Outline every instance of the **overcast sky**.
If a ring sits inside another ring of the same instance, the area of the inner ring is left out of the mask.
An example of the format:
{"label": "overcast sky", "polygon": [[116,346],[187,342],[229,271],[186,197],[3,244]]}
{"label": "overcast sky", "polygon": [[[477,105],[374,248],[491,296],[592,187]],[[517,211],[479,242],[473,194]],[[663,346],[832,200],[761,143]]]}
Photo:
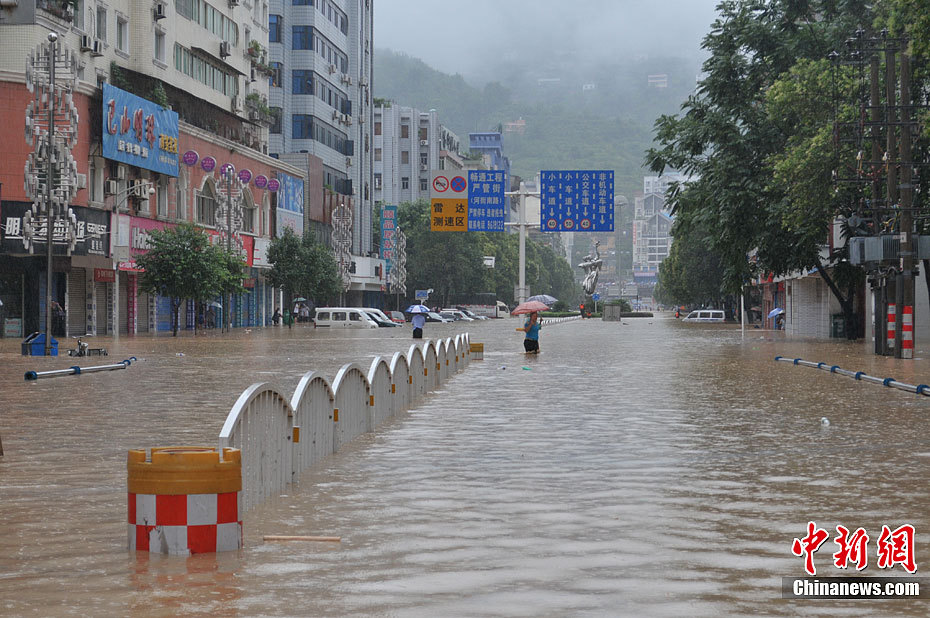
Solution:
{"label": "overcast sky", "polygon": [[374,0],[374,38],[376,48],[387,48],[419,58],[438,70],[469,76],[483,71],[498,59],[520,57],[549,57],[556,54],[578,53],[591,59],[645,53],[652,55],[701,56],[700,42],[714,19],[716,0]]}

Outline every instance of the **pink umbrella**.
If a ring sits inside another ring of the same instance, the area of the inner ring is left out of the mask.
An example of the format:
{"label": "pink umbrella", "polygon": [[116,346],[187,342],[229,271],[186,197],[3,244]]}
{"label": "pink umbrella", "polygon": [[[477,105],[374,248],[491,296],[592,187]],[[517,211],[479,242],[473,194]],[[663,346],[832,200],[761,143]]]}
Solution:
{"label": "pink umbrella", "polygon": [[543,303],[538,301],[528,301],[518,305],[511,313],[513,315],[527,314],[540,311],[545,311],[549,309],[549,307]]}

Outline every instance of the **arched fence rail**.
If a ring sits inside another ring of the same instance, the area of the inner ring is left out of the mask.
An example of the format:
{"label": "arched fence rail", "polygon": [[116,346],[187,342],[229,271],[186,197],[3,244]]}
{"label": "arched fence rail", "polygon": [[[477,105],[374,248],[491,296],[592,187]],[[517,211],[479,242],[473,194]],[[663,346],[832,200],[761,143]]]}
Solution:
{"label": "arched fence rail", "polygon": [[541,318],[541,325],[550,325],[562,323],[581,319],[580,315],[576,315],[574,316],[570,316],[550,318]]}
{"label": "arched fence rail", "polygon": [[883,385],[887,387],[895,388],[909,392],[926,396],[930,396],[930,385],[924,384],[914,385],[897,381],[892,378],[882,378],[868,375],[861,371],[852,371],[843,369],[836,365],[830,365],[826,363],[820,362],[807,361],[799,358],[788,358],[780,356],[775,356],[775,362],[788,362],[796,365],[809,367],[837,374],[843,375],[858,380]]}
{"label": "arched fence rail", "polygon": [[349,363],[340,368],[332,382],[312,370],[301,378],[290,399],[277,387],[268,383],[257,383],[250,386],[241,394],[228,414],[219,436],[220,453],[225,446],[242,450],[243,512],[258,504],[269,496],[280,494],[299,474],[363,433],[373,431],[391,416],[405,412],[427,393],[436,389],[448,378],[468,365],[469,337],[467,333],[449,339],[412,345],[407,352],[396,352],[388,363],[382,356],[374,358],[367,372],[359,364]]}

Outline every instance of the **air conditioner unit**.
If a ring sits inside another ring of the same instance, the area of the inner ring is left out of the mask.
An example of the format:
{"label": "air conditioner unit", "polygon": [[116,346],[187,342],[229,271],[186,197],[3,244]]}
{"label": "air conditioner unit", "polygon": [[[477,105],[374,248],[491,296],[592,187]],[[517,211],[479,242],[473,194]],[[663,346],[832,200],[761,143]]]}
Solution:
{"label": "air conditioner unit", "polygon": [[104,192],[109,195],[115,195],[118,191],[118,184],[116,180],[106,180],[104,184]]}
{"label": "air conditioner unit", "polygon": [[427,164],[420,164],[420,171],[424,171],[422,172],[428,171],[429,168]]}
{"label": "air conditioner unit", "polygon": [[125,180],[126,178],[127,172],[126,167],[122,166],[118,166],[117,169],[117,179],[120,180]]}
{"label": "air conditioner unit", "polygon": [[77,176],[77,189],[87,189],[87,175],[78,173]]}
{"label": "air conditioner unit", "polygon": [[340,78],[341,82],[347,85],[352,85],[352,81],[351,77],[347,74],[342,74]]}
{"label": "air conditioner unit", "polygon": [[337,69],[336,68],[335,64],[330,64],[328,68],[329,73],[331,74],[335,73]]}
{"label": "air conditioner unit", "polygon": [[237,97],[233,97],[231,100],[231,112],[238,113],[242,108],[242,104],[241,99]]}
{"label": "air conditioner unit", "polygon": [[220,45],[219,55],[223,58],[229,57],[231,54],[230,43],[226,41],[222,41]]}
{"label": "air conditioner unit", "polygon": [[167,4],[161,2],[157,2],[154,6],[154,20],[157,21],[163,19],[167,16]]}
{"label": "air conditioner unit", "polygon": [[332,115],[332,120],[335,121],[339,120],[339,113],[335,110],[333,110]]}
{"label": "air conditioner unit", "polygon": [[91,49],[91,55],[97,57],[102,56],[104,52],[105,46],[102,40],[98,39],[94,39]]}
{"label": "air conditioner unit", "polygon": [[351,157],[346,157],[346,165],[347,167],[351,167],[352,165],[352,161]]}
{"label": "air conditioner unit", "polygon": [[360,77],[359,84],[361,87],[366,88],[368,87],[368,83],[367,79],[363,78],[361,78]]}
{"label": "air conditioner unit", "polygon": [[342,114],[341,117],[341,121],[346,124],[351,124],[351,117],[347,114]]}
{"label": "air conditioner unit", "polygon": [[420,146],[428,146],[428,140],[423,139],[425,140],[420,140],[419,143]]}
{"label": "air conditioner unit", "polygon": [[260,111],[252,109],[254,110],[249,110],[249,119],[253,121],[258,121],[261,117]]}
{"label": "air conditioner unit", "polygon": [[91,51],[93,48],[93,40],[91,36],[87,35],[82,35],[80,38],[80,50],[83,52]]}

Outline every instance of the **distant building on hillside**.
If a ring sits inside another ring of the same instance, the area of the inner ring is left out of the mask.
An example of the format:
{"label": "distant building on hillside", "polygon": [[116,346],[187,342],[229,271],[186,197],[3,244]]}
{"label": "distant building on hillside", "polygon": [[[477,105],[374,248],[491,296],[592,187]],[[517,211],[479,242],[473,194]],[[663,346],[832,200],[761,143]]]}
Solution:
{"label": "distant building on hillside", "polygon": [[671,230],[674,220],[666,205],[666,194],[672,182],[686,180],[685,176],[678,173],[672,173],[659,176],[644,176],[644,193],[635,197],[634,204],[633,239],[633,269],[635,283],[643,285],[652,285],[656,283],[659,266],[669,254],[672,242]]}
{"label": "distant building on hillside", "polygon": [[647,80],[649,86],[655,88],[668,88],[668,74],[653,74],[648,76]]}
{"label": "distant building on hillside", "polygon": [[526,127],[526,121],[521,117],[519,117],[518,120],[504,123],[504,133],[513,133],[524,134]]}

